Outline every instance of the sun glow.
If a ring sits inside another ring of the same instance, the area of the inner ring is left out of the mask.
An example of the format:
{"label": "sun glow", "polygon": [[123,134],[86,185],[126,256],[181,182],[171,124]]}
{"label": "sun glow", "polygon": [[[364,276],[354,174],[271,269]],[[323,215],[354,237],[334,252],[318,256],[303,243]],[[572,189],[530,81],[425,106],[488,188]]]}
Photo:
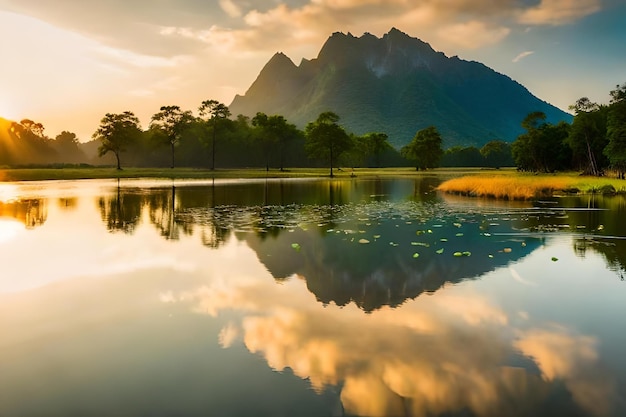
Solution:
{"label": "sun glow", "polygon": [[19,232],[24,229],[24,225],[17,221],[9,219],[4,219],[0,218],[0,245],[11,240],[17,236]]}
{"label": "sun glow", "polygon": [[3,99],[0,99],[0,118],[2,118],[14,121],[17,120],[18,116],[17,114],[18,112],[16,109]]}
{"label": "sun glow", "polygon": [[16,199],[18,195],[18,187],[13,184],[0,184],[0,204],[10,202]]}

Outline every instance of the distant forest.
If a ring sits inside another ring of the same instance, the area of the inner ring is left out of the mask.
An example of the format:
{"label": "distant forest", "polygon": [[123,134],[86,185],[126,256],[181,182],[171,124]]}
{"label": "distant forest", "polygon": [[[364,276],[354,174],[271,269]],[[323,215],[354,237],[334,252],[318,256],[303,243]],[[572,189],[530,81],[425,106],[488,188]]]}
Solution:
{"label": "distant forest", "polygon": [[[343,131],[338,114],[324,120],[324,114],[301,130],[281,116],[259,113],[251,118],[241,115],[232,118],[227,106],[214,100],[207,100],[200,105],[196,115],[177,106],[164,106],[153,116],[147,129],[141,129],[138,119],[129,111],[119,114],[106,114],[89,142],[81,144],[74,133],[65,130],[53,138],[48,137],[42,124],[27,118],[17,122],[0,118],[0,167],[90,165],[128,167],[150,167],[247,168],[284,169],[290,167],[315,167],[332,165],[351,168],[366,167],[416,166],[410,147],[415,145],[424,132],[416,132],[416,137],[401,150],[390,145],[384,132],[374,132],[361,136]],[[554,125],[545,122],[546,116],[540,112],[532,113],[519,122],[526,132],[511,143],[496,140],[489,142],[481,148],[456,146],[439,152],[428,152],[433,158],[424,167],[495,167],[515,166],[520,170],[536,172],[551,172],[561,170],[576,170],[592,175],[602,175],[611,169],[623,178],[626,171],[626,83],[610,92],[610,105],[599,105],[584,97],[569,108],[576,114],[571,124],[564,122]],[[440,140],[432,145],[440,147]]]}

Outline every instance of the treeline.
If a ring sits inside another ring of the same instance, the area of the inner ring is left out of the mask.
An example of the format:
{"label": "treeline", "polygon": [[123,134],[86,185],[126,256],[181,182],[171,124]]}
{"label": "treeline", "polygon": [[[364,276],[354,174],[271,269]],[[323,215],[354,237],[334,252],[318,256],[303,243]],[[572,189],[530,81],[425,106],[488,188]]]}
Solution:
{"label": "treeline", "polygon": [[581,98],[570,108],[575,114],[572,124],[562,122],[556,125],[545,123],[545,114],[538,112],[529,114],[521,124],[526,132],[518,137],[511,145],[513,159],[518,170],[537,172],[551,172],[565,170],[574,170],[596,176],[604,175],[609,170],[614,170],[622,180],[626,171],[626,83],[609,92],[611,99],[609,105],[602,105],[592,102],[586,97]]}
{"label": "treeline", "polygon": [[53,139],[45,135],[43,125],[28,119],[16,123],[0,119],[0,166],[67,164],[82,164],[145,167],[252,168],[328,167],[332,176],[334,167],[370,167],[415,166],[417,170],[438,167],[500,167],[515,166],[521,171],[550,172],[562,170],[576,170],[591,175],[604,175],[607,170],[615,170],[622,179],[626,172],[626,83],[611,91],[610,105],[600,105],[582,97],[571,108],[575,115],[572,123],[561,122],[555,125],[546,123],[546,115],[540,112],[531,113],[520,123],[526,132],[510,144],[502,141],[491,141],[479,149],[473,146],[442,149],[443,141],[435,126],[418,131],[412,141],[399,150],[390,146],[386,133],[374,132],[359,136],[344,130],[336,113],[325,112],[301,130],[281,116],[258,113],[252,118],[240,115],[233,118],[227,106],[215,100],[207,100],[201,103],[196,113],[173,106],[164,106],[152,116],[148,129],[142,129],[137,117],[130,111],[117,114],[107,113],[102,119],[90,143],[80,143],[74,133],[64,131]]}
{"label": "treeline", "polygon": [[480,149],[455,147],[444,152],[441,148],[442,139],[435,127],[430,127],[417,133],[413,141],[399,151],[391,146],[385,133],[375,132],[359,136],[345,131],[339,124],[339,116],[331,112],[323,113],[303,130],[298,129],[282,116],[259,113],[252,118],[240,115],[232,119],[227,106],[214,100],[207,100],[200,105],[197,116],[176,106],[164,106],[152,117],[148,129],[142,131],[138,118],[130,111],[118,114],[106,113],[90,142],[80,143],[74,133],[64,131],[53,139],[45,135],[43,125],[28,119],[13,123],[0,118],[0,166],[39,166],[61,164],[79,164],[145,167],[166,167],[181,166],[213,169],[250,167],[255,168],[317,167],[322,166],[366,167],[413,166],[419,169],[427,169],[439,166],[477,166],[496,167],[512,165],[510,145],[501,141],[491,141]]}

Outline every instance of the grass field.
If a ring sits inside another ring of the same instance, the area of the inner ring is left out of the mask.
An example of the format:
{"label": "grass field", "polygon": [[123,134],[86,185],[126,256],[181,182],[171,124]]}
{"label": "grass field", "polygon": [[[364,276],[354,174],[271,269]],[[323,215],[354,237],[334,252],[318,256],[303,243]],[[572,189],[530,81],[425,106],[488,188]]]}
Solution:
{"label": "grass field", "polygon": [[[288,178],[329,177],[329,168],[290,168],[283,172],[274,168],[269,171],[262,169],[218,169],[213,171],[206,169],[182,168],[125,168],[119,171],[114,168],[106,167],[83,167],[79,168],[70,167],[66,168],[34,168],[0,169],[0,182],[29,181],[92,179],[119,178],[147,178],[192,179],[231,178]],[[481,169],[441,169],[416,172],[414,168],[403,167],[399,168],[363,168],[334,170],[334,175],[339,178],[344,178],[353,176],[364,177],[434,175],[451,178],[461,175],[480,173]]]}
{"label": "grass field", "polygon": [[614,178],[581,176],[577,173],[541,174],[520,173],[513,170],[504,170],[498,174],[488,173],[476,175],[465,175],[450,179],[441,184],[437,189],[444,192],[472,196],[516,200],[526,200],[557,195],[580,193],[601,193],[606,194],[626,192],[626,181]]}
{"label": "grass field", "polygon": [[[94,179],[115,178],[152,178],[185,179],[236,178],[295,178],[318,177],[329,177],[329,170],[325,168],[291,168],[284,171],[273,169],[267,171],[263,169],[219,169],[215,170],[187,168],[125,168],[121,170],[105,167],[87,167],[75,168],[34,168],[0,169],[0,182],[28,181],[57,180]],[[334,170],[334,176],[339,177],[349,177],[353,175],[364,176],[396,176],[415,175],[415,168],[385,168],[383,169],[358,169],[354,170],[350,169]]]}

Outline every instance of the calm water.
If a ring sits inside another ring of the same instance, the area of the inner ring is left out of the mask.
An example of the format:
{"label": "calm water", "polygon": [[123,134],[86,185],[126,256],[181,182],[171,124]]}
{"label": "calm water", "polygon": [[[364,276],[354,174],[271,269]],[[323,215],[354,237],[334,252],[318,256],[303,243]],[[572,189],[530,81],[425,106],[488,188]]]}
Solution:
{"label": "calm water", "polygon": [[503,203],[438,195],[432,191],[437,178],[385,180],[179,181],[83,181],[0,185],[0,416],[622,416],[626,415],[626,198],[579,197],[528,203]]}

